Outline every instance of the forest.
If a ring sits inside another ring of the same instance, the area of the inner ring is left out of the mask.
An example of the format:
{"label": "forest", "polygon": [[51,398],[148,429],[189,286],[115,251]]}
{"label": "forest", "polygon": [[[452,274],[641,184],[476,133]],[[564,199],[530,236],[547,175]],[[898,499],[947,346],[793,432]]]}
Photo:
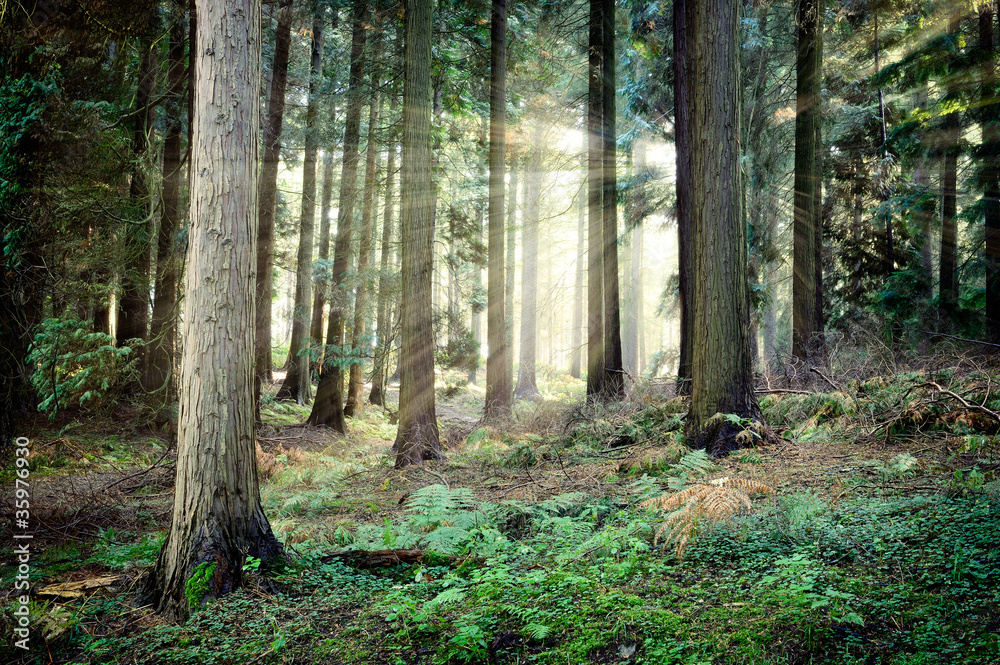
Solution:
{"label": "forest", "polygon": [[1000,0],[0,0],[0,541],[0,656],[12,665],[561,663],[931,665],[1000,664]]}

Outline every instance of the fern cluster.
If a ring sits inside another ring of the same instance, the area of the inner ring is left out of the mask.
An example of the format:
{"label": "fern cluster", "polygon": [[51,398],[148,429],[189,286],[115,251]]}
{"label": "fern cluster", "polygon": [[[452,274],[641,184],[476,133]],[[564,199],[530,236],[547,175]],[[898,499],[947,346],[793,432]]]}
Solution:
{"label": "fern cluster", "polygon": [[649,499],[640,503],[640,507],[666,514],[666,519],[654,534],[654,545],[658,544],[662,536],[664,546],[674,543],[677,559],[682,559],[686,547],[702,525],[723,521],[752,507],[750,496],[754,494],[773,493],[773,488],[761,482],[743,478],[724,477],[707,483],[698,483],[681,490]]}

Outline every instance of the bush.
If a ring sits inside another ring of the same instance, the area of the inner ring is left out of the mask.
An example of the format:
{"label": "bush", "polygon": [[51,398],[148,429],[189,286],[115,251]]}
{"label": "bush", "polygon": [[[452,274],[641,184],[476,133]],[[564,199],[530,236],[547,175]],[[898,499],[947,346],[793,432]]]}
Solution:
{"label": "bush", "polygon": [[115,348],[113,338],[108,334],[90,331],[90,325],[79,319],[46,319],[36,327],[33,343],[28,353],[28,361],[34,368],[32,383],[40,400],[38,410],[54,418],[58,410],[78,404],[82,406],[95,407],[113,397],[126,381],[134,378],[136,360],[130,347]]}

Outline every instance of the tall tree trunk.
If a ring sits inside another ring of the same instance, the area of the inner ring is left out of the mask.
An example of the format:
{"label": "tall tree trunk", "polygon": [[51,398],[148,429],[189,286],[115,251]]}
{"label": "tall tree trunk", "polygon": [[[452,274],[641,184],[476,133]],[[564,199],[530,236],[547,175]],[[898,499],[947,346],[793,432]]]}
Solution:
{"label": "tall tree trunk", "polygon": [[[642,218],[632,220],[635,225],[632,231],[631,256],[625,271],[629,279],[629,284],[622,347],[624,369],[630,382],[634,382],[640,375],[639,354],[639,327],[641,323],[641,296]],[[638,137],[633,144],[632,155],[632,163],[633,178],[638,179],[632,196],[633,208],[640,210],[645,206],[644,197],[644,187],[641,183],[646,166],[646,149],[644,140]]]}
{"label": "tall tree trunk", "polygon": [[345,326],[344,297],[346,274],[349,268],[350,252],[357,184],[361,110],[363,106],[366,32],[368,15],[366,2],[357,2],[352,11],[352,45],[341,176],[340,200],[337,223],[337,233],[332,270],[332,288],[336,295],[332,297],[326,337],[326,348],[315,400],[307,423],[311,425],[325,425],[342,434],[347,434],[344,410],[343,361],[345,341]]}
{"label": "tall tree trunk", "polygon": [[[375,181],[379,169],[377,136],[380,114],[380,104],[377,92],[381,84],[379,67],[373,67],[371,78],[371,97],[369,103],[368,131],[366,151],[366,167],[363,198],[361,235],[359,244],[358,283],[355,295],[355,310],[352,331],[351,349],[356,355],[359,349],[364,349],[350,367],[345,415],[354,418],[361,416],[364,405],[362,394],[364,387],[364,369],[363,360],[370,351],[370,344],[366,339],[366,318],[368,307],[368,278],[367,274],[372,248],[373,221],[375,204]],[[381,41],[381,27],[376,27],[371,51],[373,64],[379,56]],[[381,22],[380,16],[376,21]]]}
{"label": "tall tree trunk", "polygon": [[255,404],[259,407],[262,383],[272,379],[272,365],[271,334],[273,285],[272,281],[275,203],[277,187],[277,173],[279,165],[290,42],[290,32],[292,17],[292,0],[281,0],[280,4],[266,120],[263,130],[264,153],[262,162],[259,201],[259,230],[256,249],[256,269],[255,372],[254,392]]}
{"label": "tall tree trunk", "polygon": [[[118,346],[125,346],[130,339],[147,340],[149,293],[150,251],[153,207],[151,197],[151,185],[148,181],[147,168],[150,157],[150,134],[153,128],[154,112],[153,95],[158,67],[157,57],[158,49],[154,44],[154,36],[151,30],[140,41],[140,78],[136,92],[136,115],[132,130],[132,148],[135,161],[130,187],[130,199],[135,209],[143,217],[127,224],[124,234],[126,257],[124,264],[127,268],[121,275],[121,291],[118,309],[116,340]],[[135,352],[139,358],[139,366],[142,367],[142,348],[136,348]]]}
{"label": "tall tree trunk", "polygon": [[705,448],[715,456],[740,447],[743,428],[716,414],[732,414],[762,422],[762,416],[755,396],[750,362],[748,253],[741,178],[740,123],[739,0],[704,0],[688,4],[686,20],[691,60],[689,93],[691,138],[691,203],[694,257],[692,281],[695,337],[693,343],[691,404],[685,429],[694,448]]}
{"label": "tall tree trunk", "polygon": [[795,15],[797,45],[796,68],[796,97],[793,235],[793,354],[802,361],[810,361],[819,352],[821,327],[817,325],[821,313],[817,312],[818,285],[816,281],[817,225],[821,224],[821,208],[816,190],[821,187],[821,178],[817,170],[817,125],[820,121],[821,53],[818,47],[821,26],[818,0],[796,0]]}
{"label": "tall tree trunk", "polygon": [[507,206],[506,211],[504,281],[505,316],[504,326],[506,349],[506,365],[505,370],[508,386],[514,386],[514,352],[515,292],[515,269],[517,216],[519,181],[520,170],[516,154],[511,158]]}
{"label": "tall tree trunk", "polygon": [[[310,354],[311,376],[317,376],[324,357],[323,349],[324,311],[326,305],[329,286],[325,264],[329,257],[330,243],[330,220],[332,196],[334,181],[334,149],[331,145],[323,154],[323,164],[324,172],[322,185],[320,223],[317,260],[324,265],[324,269],[315,280],[310,325],[310,346],[315,349]],[[329,123],[332,127],[336,121],[337,109],[334,95],[330,95]],[[331,15],[331,34],[335,34],[339,24],[339,11],[335,8]],[[335,90],[337,83],[337,78],[333,77],[330,87]]]}
{"label": "tall tree trunk", "polygon": [[[388,362],[392,337],[392,315],[389,288],[391,282],[390,267],[391,244],[394,220],[394,188],[396,165],[396,140],[394,135],[388,140],[388,152],[386,172],[386,183],[380,253],[380,269],[377,312],[377,333],[378,345],[375,356],[372,381],[372,389],[368,399],[372,404],[384,406],[388,367]],[[397,108],[397,96],[395,92],[391,95],[390,112],[394,118]]]}
{"label": "tall tree trunk", "polygon": [[984,53],[981,67],[982,125],[982,178],[984,209],[985,235],[986,293],[985,312],[991,324],[994,337],[1000,338],[1000,103],[997,98],[1000,87],[997,77],[996,46],[994,32],[994,10],[989,4],[980,7],[980,47]]}
{"label": "tall tree trunk", "polygon": [[167,123],[163,149],[162,182],[162,210],[157,240],[156,271],[153,309],[149,340],[146,351],[143,386],[146,391],[159,391],[157,402],[162,406],[169,404],[176,387],[171,384],[177,317],[177,289],[179,274],[179,249],[177,238],[181,220],[180,204],[182,104],[184,96],[184,78],[185,22],[175,16],[170,31],[168,86],[170,91],[165,108]]}
{"label": "tall tree trunk", "polygon": [[[482,326],[482,317],[480,308],[477,304],[472,306],[471,317],[471,333],[477,349],[476,366],[470,369],[467,376],[467,380],[469,384],[475,385],[477,381],[478,367],[483,343]],[[474,234],[474,242],[478,245],[482,240],[483,226],[486,210],[482,200],[475,203],[476,215]],[[482,269],[478,262],[473,262],[473,287],[477,297],[482,288]],[[488,119],[484,119],[479,140],[479,148],[485,153],[488,148],[489,125]],[[481,170],[479,174],[480,183],[488,183],[488,165],[484,159],[480,164]]]}
{"label": "tall tree trunk", "polygon": [[586,393],[588,400],[598,399],[603,395],[605,378],[604,321],[605,312],[603,251],[604,247],[604,196],[603,87],[603,0],[590,0],[588,68],[588,103],[587,128],[589,140],[588,148],[588,364]]}
{"label": "tall tree trunk", "polygon": [[507,369],[507,349],[505,335],[504,228],[504,182],[506,118],[506,49],[507,15],[506,0],[492,0],[491,17],[490,88],[489,200],[488,215],[488,296],[487,321],[489,352],[487,363],[487,380],[484,415],[487,419],[505,417],[510,413],[511,389]]}
{"label": "tall tree trunk", "polygon": [[317,116],[319,109],[319,91],[322,81],[322,69],[324,14],[324,6],[317,0],[312,0],[312,43],[309,86],[307,105],[303,165],[303,186],[300,209],[299,239],[297,254],[295,292],[292,315],[292,328],[286,376],[277,394],[278,399],[294,400],[300,405],[309,404],[311,397],[310,364],[309,347],[307,343],[311,317],[312,255],[314,240],[316,181],[316,165],[319,146],[319,131],[317,125]]}
{"label": "tall tree trunk", "polygon": [[191,154],[193,179],[185,286],[184,349],[182,358],[175,493],[171,527],[146,586],[150,604],[169,616],[181,619],[191,611],[189,593],[192,577],[204,580],[206,592],[198,604],[238,589],[243,581],[243,566],[248,555],[268,562],[285,556],[261,507],[255,453],[253,389],[254,377],[254,273],[252,260],[258,217],[257,210],[261,9],[259,0],[197,0],[199,14],[195,129]]}
{"label": "tall tree trunk", "polygon": [[[930,180],[931,158],[928,150],[924,149],[917,158],[917,162],[914,169],[913,182],[920,198],[914,213],[918,221],[918,240],[920,248],[920,260],[922,269],[928,285],[928,298],[932,296],[933,290],[932,286],[933,282],[932,275],[933,270],[931,232],[931,224],[934,213],[934,200],[930,194]],[[925,81],[918,89],[914,103],[916,108],[926,110],[928,106],[928,86]],[[926,137],[921,136],[922,142],[926,145]]]}
{"label": "tall tree trunk", "polygon": [[[942,228],[939,273],[940,293],[939,299],[941,308],[946,314],[956,309],[958,297],[958,285],[956,276],[957,224],[957,165],[961,130],[959,112],[955,110],[945,116],[942,130],[943,152],[942,183]],[[953,12],[949,28],[951,34],[958,34],[961,26],[961,10],[956,8]],[[954,74],[946,85],[948,97],[956,97],[959,92],[959,84]]]}
{"label": "tall tree trunk", "polygon": [[[571,345],[570,375],[574,378],[581,379],[581,371],[583,348],[583,307],[584,265],[587,259],[586,249],[586,202],[587,190],[585,181],[582,185],[577,196],[578,226],[578,235],[574,290],[574,304],[572,318]],[[586,174],[586,146],[585,144],[582,171]]]}
{"label": "tall tree trunk", "polygon": [[434,374],[431,292],[433,273],[433,187],[428,166],[431,162],[431,43],[433,20],[433,3],[426,0],[405,0],[405,63],[401,187],[402,257],[402,343],[400,355],[401,376],[398,429],[394,447],[397,453],[395,467],[399,468],[442,457],[435,411]]}
{"label": "tall tree trunk", "polygon": [[615,7],[614,0],[603,0],[602,17],[602,43],[603,54],[602,63],[603,179],[603,233],[604,327],[605,375],[603,391],[607,399],[621,399],[625,394],[621,336],[618,243],[616,98]]}
{"label": "tall tree trunk", "polygon": [[[878,102],[880,147],[878,152],[883,163],[879,170],[881,177],[878,183],[880,198],[884,204],[892,195],[891,174],[886,163],[888,152],[888,138],[885,114],[884,94],[881,84],[877,91]],[[891,211],[885,209],[885,228],[886,244],[885,267],[886,277],[891,276],[895,269],[895,252]],[[881,71],[881,53],[878,14],[878,7],[873,7],[874,17],[875,76]],[[818,169],[816,177],[821,179],[823,173]],[[818,58],[821,62],[822,54],[821,49],[817,49],[819,53]],[[822,33],[817,31],[817,41]],[[821,122],[817,120],[817,132]],[[821,290],[817,283],[817,291]]]}
{"label": "tall tree trunk", "polygon": [[[333,184],[333,173],[334,155],[332,150],[328,149],[323,152],[323,178],[321,190],[321,200],[320,223],[317,260],[323,264],[328,260],[330,247],[330,220]],[[324,313],[329,285],[329,280],[324,276],[318,276],[315,281],[311,316],[310,321],[310,347],[318,347],[310,353],[311,375],[319,374],[317,369],[323,358],[322,350]]]}
{"label": "tall tree trunk", "polygon": [[540,395],[536,384],[537,316],[539,216],[542,167],[541,130],[537,121],[531,141],[532,149],[531,162],[525,174],[524,220],[522,235],[522,257],[520,343],[517,385],[514,393],[516,397],[531,398]]}
{"label": "tall tree trunk", "polygon": [[691,373],[693,330],[691,271],[692,267],[692,243],[690,190],[691,184],[691,147],[689,109],[689,91],[690,51],[687,21],[687,3],[695,0],[674,0],[674,66],[676,202],[678,238],[679,318],[680,339],[677,378],[677,390],[679,395],[689,395],[691,390]]}

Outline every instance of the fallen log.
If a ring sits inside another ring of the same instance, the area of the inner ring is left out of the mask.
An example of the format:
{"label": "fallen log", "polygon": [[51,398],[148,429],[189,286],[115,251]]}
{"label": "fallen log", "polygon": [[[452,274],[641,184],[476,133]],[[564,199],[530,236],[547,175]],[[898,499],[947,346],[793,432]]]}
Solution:
{"label": "fallen log", "polygon": [[454,556],[447,556],[434,552],[430,552],[432,561],[424,561],[425,550],[407,549],[390,549],[374,551],[351,550],[323,556],[320,560],[324,563],[339,561],[353,568],[369,569],[396,566],[405,563],[424,563],[436,565],[440,565],[446,560],[452,565],[458,558]]}

